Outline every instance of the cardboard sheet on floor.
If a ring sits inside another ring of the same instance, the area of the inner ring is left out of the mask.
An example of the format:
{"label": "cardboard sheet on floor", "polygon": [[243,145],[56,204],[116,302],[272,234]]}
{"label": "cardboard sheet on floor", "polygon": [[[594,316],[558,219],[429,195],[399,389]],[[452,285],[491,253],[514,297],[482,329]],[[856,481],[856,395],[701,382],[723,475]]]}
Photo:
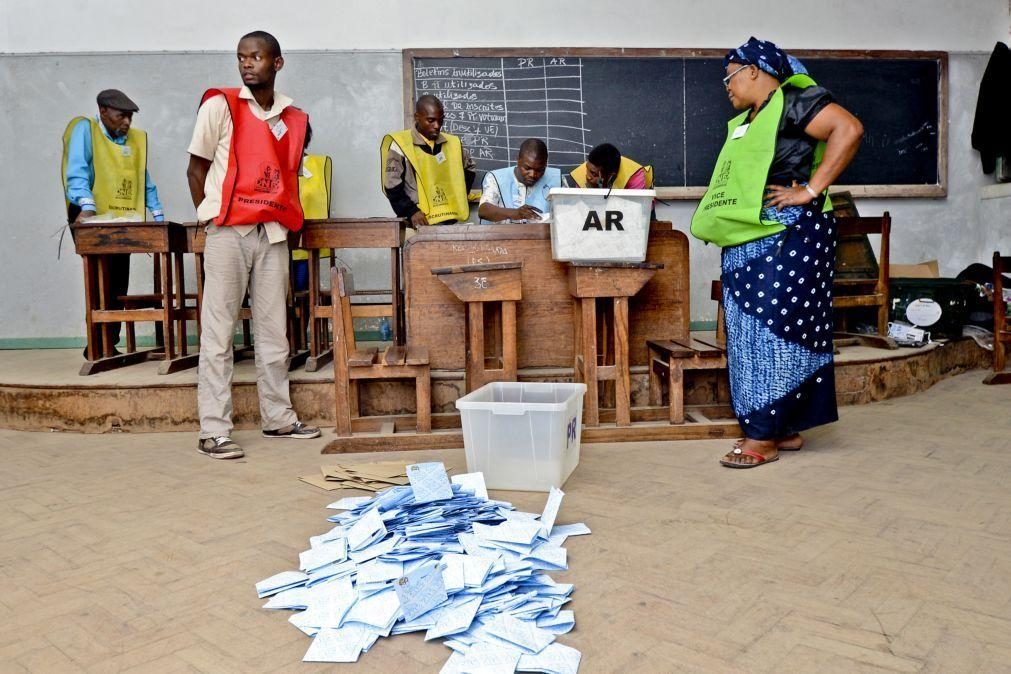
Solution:
{"label": "cardboard sheet on floor", "polygon": [[361,490],[374,493],[392,486],[404,486],[409,484],[407,469],[408,461],[378,461],[358,464],[333,464],[320,467],[320,474],[300,476],[300,480],[313,486],[329,491],[349,489]]}

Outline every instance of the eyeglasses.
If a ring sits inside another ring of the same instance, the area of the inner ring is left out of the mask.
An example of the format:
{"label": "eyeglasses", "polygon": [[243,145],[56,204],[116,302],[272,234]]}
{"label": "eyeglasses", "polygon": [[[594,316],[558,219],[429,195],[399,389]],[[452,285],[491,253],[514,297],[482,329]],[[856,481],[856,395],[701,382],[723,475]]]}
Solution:
{"label": "eyeglasses", "polygon": [[745,65],[739,68],[732,73],[722,78],[723,86],[728,87],[731,79],[736,75],[742,71],[750,67],[750,63],[749,65]]}

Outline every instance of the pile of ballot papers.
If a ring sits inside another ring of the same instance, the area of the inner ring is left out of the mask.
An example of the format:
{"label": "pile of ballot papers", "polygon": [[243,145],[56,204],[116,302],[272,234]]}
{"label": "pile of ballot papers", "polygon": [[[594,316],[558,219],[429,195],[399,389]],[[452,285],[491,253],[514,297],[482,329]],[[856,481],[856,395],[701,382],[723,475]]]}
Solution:
{"label": "pile of ballot papers", "polygon": [[555,640],[575,627],[573,611],[561,609],[569,601],[574,585],[557,583],[546,572],[567,570],[566,537],[591,533],[584,524],[555,525],[564,492],[552,488],[542,514],[518,512],[510,503],[489,499],[481,473],[449,477],[442,463],[432,462],[407,466],[408,485],[394,486],[373,496],[347,497],[327,507],[344,511],[329,518],[337,526],[309,540],[310,548],[299,555],[299,570],[279,573],[256,584],[257,595],[270,598],[263,608],[296,610],[288,621],[314,639],[302,660],[310,662],[354,662],[382,637],[424,630],[426,640],[440,638],[453,651],[441,671],[445,674],[479,671],[577,673],[581,652]]}

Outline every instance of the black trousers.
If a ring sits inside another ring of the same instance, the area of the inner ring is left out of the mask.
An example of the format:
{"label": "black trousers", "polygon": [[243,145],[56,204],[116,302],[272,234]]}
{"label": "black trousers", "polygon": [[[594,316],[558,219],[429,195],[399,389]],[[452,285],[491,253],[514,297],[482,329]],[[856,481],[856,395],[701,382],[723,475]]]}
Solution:
{"label": "black trousers", "polygon": [[[115,310],[123,309],[124,303],[118,298],[127,294],[129,284],[130,254],[114,254],[106,256],[109,271],[110,295],[107,308]],[[80,207],[71,203],[68,207],[68,223],[73,223],[81,211]],[[119,340],[122,326],[120,322],[112,325],[112,340],[114,346]]]}

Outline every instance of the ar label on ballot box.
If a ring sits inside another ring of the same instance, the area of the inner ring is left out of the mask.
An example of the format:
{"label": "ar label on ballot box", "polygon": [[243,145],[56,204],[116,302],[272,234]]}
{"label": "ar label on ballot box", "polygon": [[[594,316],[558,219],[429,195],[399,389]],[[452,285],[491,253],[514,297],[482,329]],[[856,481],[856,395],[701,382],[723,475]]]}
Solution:
{"label": "ar label on ballot box", "polygon": [[558,261],[586,261],[641,262],[645,260],[653,199],[656,193],[652,190],[627,190],[554,188],[549,191],[551,214],[552,258]]}
{"label": "ar label on ballot box", "polygon": [[598,211],[592,210],[588,212],[582,230],[586,231],[593,229],[600,231],[605,230],[609,231],[613,229],[624,231],[622,225],[623,215],[623,211],[604,211],[603,226],[601,217]]}

